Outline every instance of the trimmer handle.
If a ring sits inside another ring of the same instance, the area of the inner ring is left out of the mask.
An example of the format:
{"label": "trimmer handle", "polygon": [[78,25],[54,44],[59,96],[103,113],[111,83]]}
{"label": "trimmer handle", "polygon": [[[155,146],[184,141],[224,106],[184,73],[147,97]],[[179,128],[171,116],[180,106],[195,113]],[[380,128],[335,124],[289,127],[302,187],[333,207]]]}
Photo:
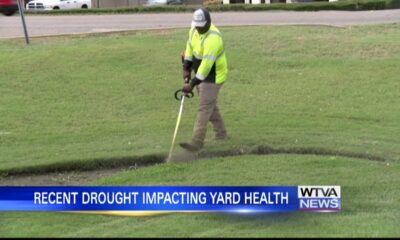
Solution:
{"label": "trimmer handle", "polygon": [[188,97],[186,98],[191,98],[195,95],[194,94],[193,92],[188,93],[184,93],[182,89],[180,89],[176,91],[174,95],[175,95],[175,99],[179,101],[181,100],[183,96]]}

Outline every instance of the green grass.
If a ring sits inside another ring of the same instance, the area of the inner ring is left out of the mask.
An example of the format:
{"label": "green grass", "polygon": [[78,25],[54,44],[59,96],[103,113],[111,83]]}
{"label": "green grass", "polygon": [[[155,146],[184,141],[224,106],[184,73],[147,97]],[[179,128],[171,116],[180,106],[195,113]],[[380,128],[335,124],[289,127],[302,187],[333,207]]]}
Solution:
{"label": "green grass", "polygon": [[374,162],[365,160],[335,157],[279,155],[269,156],[245,156],[197,161],[189,164],[166,164],[127,172],[100,180],[94,185],[206,185],[210,186],[221,185],[235,186],[280,185],[340,185],[342,189],[342,211],[338,213],[304,213],[249,215],[207,214],[173,214],[150,217],[121,217],[88,215],[61,213],[35,213],[29,212],[11,213],[0,213],[0,232],[3,237],[168,237],[333,237],[395,237],[400,235],[399,225],[400,201],[399,179],[400,165]]}
{"label": "green grass", "polygon": [[[170,145],[179,105],[173,98],[173,92],[181,86],[181,71],[179,53],[184,47],[187,33],[186,30],[140,32],[129,34],[96,35],[87,37],[33,39],[30,47],[24,47],[22,40],[0,40],[0,117],[0,169],[22,168],[105,158],[131,157],[146,154],[166,154]],[[220,95],[220,106],[232,139],[226,143],[216,145],[218,149],[239,146],[269,145],[275,147],[311,147],[378,155],[390,161],[399,161],[400,109],[399,98],[398,63],[400,59],[400,33],[398,24],[378,26],[338,28],[296,26],[274,27],[250,27],[222,28],[230,70],[229,78]],[[177,141],[190,140],[196,112],[197,98],[185,102],[185,110]],[[216,149],[213,144],[207,143],[206,150]],[[213,136],[210,128],[207,140]]]}
{"label": "green grass", "polygon": [[[137,218],[48,213],[0,213],[0,236],[199,236],[367,236],[399,236],[399,226],[400,103],[399,63],[400,59],[400,24],[338,28],[308,26],[222,27],[230,71],[229,78],[220,95],[219,104],[232,139],[221,143],[211,143],[212,131],[208,132],[205,152],[244,148],[265,145],[278,149],[324,149],[329,152],[344,152],[354,156],[376,156],[383,161],[330,156],[292,155],[248,156],[202,160],[188,164],[163,164],[141,170],[125,172],[110,178],[101,179],[92,185],[342,185],[343,212],[336,214],[276,214],[253,217],[205,214],[177,214],[155,217]],[[188,29],[175,30],[32,39],[31,46],[24,46],[23,40],[0,40],[0,170],[4,172],[31,167],[35,169],[88,164],[101,166],[104,162],[97,160],[122,161],[150,154],[166,154],[169,149],[179,104],[173,97],[173,92],[182,85],[179,53],[184,49]],[[197,98],[185,102],[185,110],[177,141],[190,140],[196,113]]]}

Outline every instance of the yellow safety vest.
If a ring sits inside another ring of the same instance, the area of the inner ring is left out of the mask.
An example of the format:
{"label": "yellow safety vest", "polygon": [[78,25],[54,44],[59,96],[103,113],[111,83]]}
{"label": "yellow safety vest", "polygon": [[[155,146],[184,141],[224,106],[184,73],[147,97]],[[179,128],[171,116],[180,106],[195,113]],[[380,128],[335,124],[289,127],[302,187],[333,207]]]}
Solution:
{"label": "yellow safety vest", "polygon": [[191,67],[196,74],[196,78],[202,81],[207,82],[212,82],[218,84],[224,83],[227,78],[228,70],[226,57],[222,37],[220,32],[212,23],[209,30],[209,31],[203,34],[199,34],[195,28],[191,28],[189,32],[189,38],[187,42],[185,54],[185,60],[193,62]]}

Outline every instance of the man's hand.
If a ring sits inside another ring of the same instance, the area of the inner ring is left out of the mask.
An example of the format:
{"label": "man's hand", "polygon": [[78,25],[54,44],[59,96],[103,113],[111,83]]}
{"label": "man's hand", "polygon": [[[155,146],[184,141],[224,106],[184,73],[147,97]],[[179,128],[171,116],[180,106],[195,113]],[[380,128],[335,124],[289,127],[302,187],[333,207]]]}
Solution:
{"label": "man's hand", "polygon": [[190,71],[186,70],[183,70],[183,79],[185,84],[190,82],[188,81],[191,79],[191,75]]}
{"label": "man's hand", "polygon": [[182,91],[185,93],[191,93],[193,89],[193,88],[190,84],[186,83],[183,87]]}

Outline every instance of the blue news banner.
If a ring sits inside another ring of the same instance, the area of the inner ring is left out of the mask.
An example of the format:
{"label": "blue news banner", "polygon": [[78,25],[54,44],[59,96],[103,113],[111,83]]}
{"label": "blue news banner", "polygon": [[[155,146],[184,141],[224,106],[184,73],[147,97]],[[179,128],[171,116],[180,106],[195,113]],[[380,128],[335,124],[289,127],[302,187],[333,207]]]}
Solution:
{"label": "blue news banner", "polygon": [[61,211],[96,212],[118,211],[131,212],[223,212],[246,213],[273,212],[311,211],[320,212],[338,212],[341,208],[341,193],[340,186],[252,186],[240,187],[222,186],[218,187],[204,186],[125,186],[105,187],[101,186],[85,187],[71,186],[69,187],[0,187],[0,211]]}

